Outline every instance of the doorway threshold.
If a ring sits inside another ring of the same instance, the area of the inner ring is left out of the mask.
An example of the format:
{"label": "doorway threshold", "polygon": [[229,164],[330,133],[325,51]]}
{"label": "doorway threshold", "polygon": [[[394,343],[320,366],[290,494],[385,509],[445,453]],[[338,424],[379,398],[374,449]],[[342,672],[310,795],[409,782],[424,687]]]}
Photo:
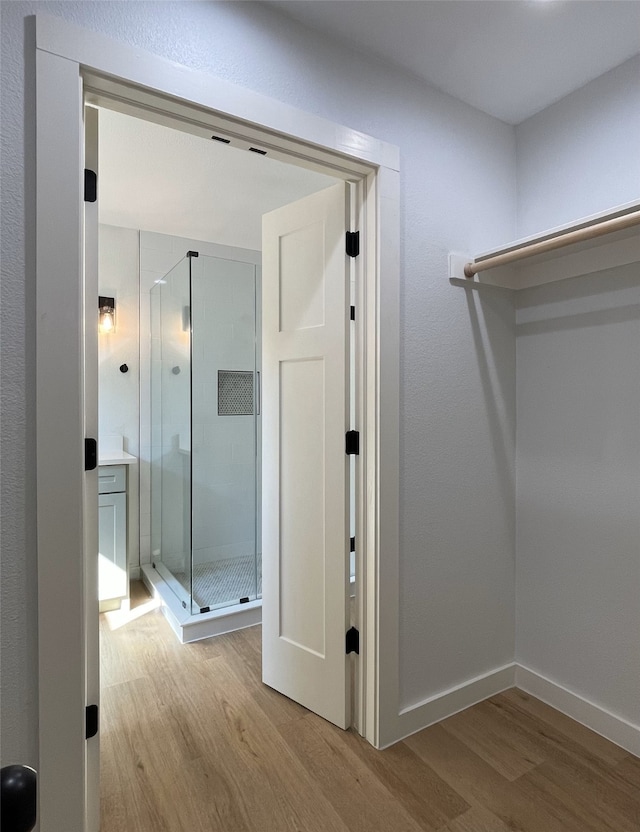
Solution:
{"label": "doorway threshold", "polygon": [[154,599],[158,600],[162,612],[180,642],[189,643],[260,624],[262,620],[262,599],[232,605],[205,613],[192,614],[183,608],[180,601],[166,582],[150,564],[146,564],[141,567],[141,575],[143,582]]}

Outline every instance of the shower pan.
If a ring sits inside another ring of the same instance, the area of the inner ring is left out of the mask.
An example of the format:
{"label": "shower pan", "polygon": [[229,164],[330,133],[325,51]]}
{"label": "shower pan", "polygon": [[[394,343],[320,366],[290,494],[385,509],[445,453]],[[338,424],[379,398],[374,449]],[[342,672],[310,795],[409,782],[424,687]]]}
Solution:
{"label": "shower pan", "polygon": [[260,399],[259,264],[190,252],[151,290],[151,533],[152,565],[143,569],[143,577],[161,597],[165,613],[181,639],[186,642],[260,621],[261,578],[260,531]]}

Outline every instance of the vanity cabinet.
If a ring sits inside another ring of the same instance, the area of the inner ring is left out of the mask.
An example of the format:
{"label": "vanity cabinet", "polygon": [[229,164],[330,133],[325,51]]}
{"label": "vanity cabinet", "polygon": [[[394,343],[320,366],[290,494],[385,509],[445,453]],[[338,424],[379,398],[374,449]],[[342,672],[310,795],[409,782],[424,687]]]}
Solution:
{"label": "vanity cabinet", "polygon": [[127,465],[100,465],[99,470],[99,508],[98,512],[99,524],[99,598],[101,611],[119,607],[122,600],[128,596],[127,520]]}

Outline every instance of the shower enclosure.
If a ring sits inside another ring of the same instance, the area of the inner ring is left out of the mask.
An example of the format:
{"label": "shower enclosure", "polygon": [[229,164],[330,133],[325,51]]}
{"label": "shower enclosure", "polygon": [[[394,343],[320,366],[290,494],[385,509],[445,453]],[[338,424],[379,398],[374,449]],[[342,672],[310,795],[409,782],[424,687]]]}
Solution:
{"label": "shower enclosure", "polygon": [[260,342],[258,306],[259,267],[252,263],[189,252],[151,291],[151,499],[152,565],[169,589],[191,615],[201,615],[261,598],[260,517]]}

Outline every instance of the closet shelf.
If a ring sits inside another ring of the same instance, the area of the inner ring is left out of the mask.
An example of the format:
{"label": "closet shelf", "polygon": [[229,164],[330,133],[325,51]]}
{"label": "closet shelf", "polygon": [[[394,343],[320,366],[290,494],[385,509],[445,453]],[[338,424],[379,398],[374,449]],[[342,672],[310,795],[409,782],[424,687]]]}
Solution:
{"label": "closet shelf", "polygon": [[640,202],[632,202],[505,245],[472,258],[461,254],[449,254],[449,278],[457,285],[476,286],[480,284],[499,286],[516,290],[569,278],[640,261]]}

